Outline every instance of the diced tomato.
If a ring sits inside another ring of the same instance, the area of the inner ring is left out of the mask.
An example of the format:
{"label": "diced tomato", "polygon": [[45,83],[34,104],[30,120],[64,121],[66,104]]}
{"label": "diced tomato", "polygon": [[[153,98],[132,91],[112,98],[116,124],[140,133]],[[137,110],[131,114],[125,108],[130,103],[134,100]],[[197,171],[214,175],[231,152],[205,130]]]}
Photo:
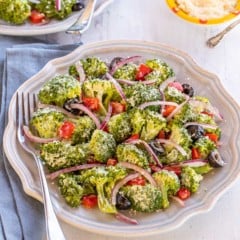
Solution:
{"label": "diced tomato", "polygon": [[145,76],[151,72],[152,72],[152,69],[146,65],[145,64],[141,64],[138,69],[136,75],[135,79],[138,80],[144,80]]}
{"label": "diced tomato", "polygon": [[93,208],[97,206],[98,202],[97,196],[94,194],[89,194],[91,195],[87,195],[82,198],[82,205],[87,208]]}
{"label": "diced tomato", "polygon": [[140,136],[137,132],[136,134],[134,134],[126,140],[127,142],[133,140],[137,140],[141,137]]}
{"label": "diced tomato", "polygon": [[107,160],[107,166],[115,166],[118,162],[116,159],[112,158],[111,158]]}
{"label": "diced tomato", "polygon": [[82,100],[84,105],[89,108],[89,109],[94,111],[98,111],[100,107],[99,103],[99,99],[98,98],[90,97],[83,97]]}
{"label": "diced tomato", "polygon": [[176,81],[172,82],[171,81],[168,85],[168,86],[173,87],[180,91],[181,92],[183,92],[183,89],[182,84]]}
{"label": "diced tomato", "polygon": [[126,109],[126,105],[118,102],[111,102],[112,110],[112,114],[116,114],[124,112]]}
{"label": "diced tomato", "polygon": [[167,105],[164,107],[163,116],[166,117],[169,115],[175,110],[176,106]]}
{"label": "diced tomato", "polygon": [[192,148],[192,152],[191,150],[192,154],[192,159],[198,159],[202,156],[201,155],[198,149],[196,148]]}
{"label": "diced tomato", "polygon": [[160,139],[166,139],[166,134],[164,130],[160,130],[160,132],[158,134],[157,138]]}
{"label": "diced tomato", "polygon": [[58,131],[58,133],[61,138],[67,139],[71,138],[72,134],[73,134],[75,127],[75,126],[72,122],[68,121],[65,121],[60,127]]}
{"label": "diced tomato", "polygon": [[129,186],[135,185],[139,185],[144,186],[146,183],[146,181],[144,177],[140,176],[140,177],[135,178],[127,182],[127,185],[131,185]]}
{"label": "diced tomato", "polygon": [[36,10],[32,10],[31,12],[31,16],[30,14],[29,18],[31,22],[31,23],[36,24],[37,24],[41,23],[45,21],[45,14],[43,13],[41,13]]}
{"label": "diced tomato", "polygon": [[213,118],[214,114],[211,113],[206,111],[204,111],[200,113],[205,114]]}
{"label": "diced tomato", "polygon": [[181,187],[177,193],[177,195],[181,200],[185,200],[190,197],[191,193],[187,188],[183,187],[182,188]]}
{"label": "diced tomato", "polygon": [[181,167],[179,166],[165,166],[163,169],[170,171],[173,171],[175,174],[180,175],[181,173]]}
{"label": "diced tomato", "polygon": [[214,133],[206,133],[205,136],[207,136],[209,139],[215,143],[219,142],[218,141],[218,135]]}

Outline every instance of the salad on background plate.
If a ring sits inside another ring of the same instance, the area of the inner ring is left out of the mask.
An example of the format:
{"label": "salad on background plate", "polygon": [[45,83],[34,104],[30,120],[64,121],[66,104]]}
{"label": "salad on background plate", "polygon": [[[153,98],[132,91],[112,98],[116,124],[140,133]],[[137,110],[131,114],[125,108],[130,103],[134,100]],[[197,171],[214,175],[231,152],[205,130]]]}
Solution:
{"label": "salad on background plate", "polygon": [[[89,231],[109,235],[120,236],[124,233],[129,236],[143,236],[168,231],[179,226],[191,216],[209,210],[220,196],[238,176],[240,167],[238,159],[239,151],[235,146],[239,146],[239,109],[236,103],[229,97],[216,76],[201,69],[185,53],[160,44],[135,41],[112,41],[85,45],[80,47],[67,56],[51,61],[37,74],[23,84],[17,91],[34,94],[38,97],[38,107],[32,116],[29,126],[24,126],[25,134],[35,145],[44,164],[54,208],[58,216],[70,224]],[[11,101],[9,111],[9,122],[4,134],[4,149],[10,162],[22,180],[24,189],[30,195],[41,200],[41,196],[38,177],[34,162],[20,147],[14,138],[15,124],[12,118],[16,104],[14,95]],[[234,124],[236,129],[228,128]]]}
{"label": "salad on background plate", "polygon": [[[0,34],[3,34],[17,36],[28,36],[46,34],[59,32],[64,31],[70,27],[77,19],[85,7],[88,3],[88,0],[20,0],[0,0]],[[101,13],[102,10],[110,4],[113,0],[97,0],[94,15],[95,16]]]}

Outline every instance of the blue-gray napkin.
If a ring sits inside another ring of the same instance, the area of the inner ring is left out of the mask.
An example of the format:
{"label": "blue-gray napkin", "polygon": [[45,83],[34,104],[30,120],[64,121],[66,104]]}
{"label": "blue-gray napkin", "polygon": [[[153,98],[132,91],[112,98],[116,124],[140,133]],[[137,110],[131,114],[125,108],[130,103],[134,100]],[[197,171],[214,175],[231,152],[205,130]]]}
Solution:
{"label": "blue-gray napkin", "polygon": [[5,126],[7,122],[8,108],[9,103],[13,94],[21,84],[40,70],[49,60],[66,55],[77,47],[79,45],[64,45],[52,44],[38,41],[40,40],[28,37],[20,37],[0,36],[0,76],[1,86],[0,91],[1,95],[0,132],[1,140],[0,163],[0,184],[1,188],[0,201],[0,239],[15,240],[42,240],[45,233],[45,224],[43,207],[41,203],[27,195],[24,191],[19,178],[9,163],[3,151],[3,134]]}

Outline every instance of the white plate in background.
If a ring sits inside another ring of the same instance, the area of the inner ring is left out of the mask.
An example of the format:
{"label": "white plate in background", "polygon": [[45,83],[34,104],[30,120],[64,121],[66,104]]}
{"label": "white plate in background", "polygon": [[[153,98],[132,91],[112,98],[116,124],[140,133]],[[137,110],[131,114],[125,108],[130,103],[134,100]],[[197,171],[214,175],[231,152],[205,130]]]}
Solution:
{"label": "white plate in background", "polygon": [[[74,23],[77,19],[80,13],[81,12],[73,12],[69,17],[61,21],[52,19],[48,24],[44,25],[35,25],[28,22],[22,25],[12,25],[0,20],[0,34],[6,35],[19,36],[27,36],[40,35],[54,33],[64,31]],[[100,14],[109,4],[113,2],[113,0],[98,0],[96,4],[96,5],[94,13],[94,17]],[[87,1],[84,2],[87,3]]]}

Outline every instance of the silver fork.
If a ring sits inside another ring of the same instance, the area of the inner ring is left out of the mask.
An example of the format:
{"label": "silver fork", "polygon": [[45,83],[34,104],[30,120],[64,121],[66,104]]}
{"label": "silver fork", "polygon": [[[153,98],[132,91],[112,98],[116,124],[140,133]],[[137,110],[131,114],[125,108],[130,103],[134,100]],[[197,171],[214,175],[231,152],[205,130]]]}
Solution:
{"label": "silver fork", "polygon": [[95,8],[96,0],[89,0],[88,3],[83,12],[74,24],[67,29],[66,32],[67,33],[73,34],[80,35],[85,31],[87,30],[90,25],[92,17],[93,17],[93,13]]}
{"label": "silver fork", "polygon": [[41,187],[43,198],[44,209],[45,213],[46,229],[47,240],[64,240],[65,238],[56,216],[55,212],[54,212],[49,192],[48,187],[43,168],[41,161],[35,149],[29,141],[24,135],[23,130],[24,125],[28,126],[30,117],[33,110],[36,106],[36,99],[35,95],[30,96],[28,92],[25,97],[24,93],[17,93],[16,98],[16,117],[17,133],[17,137],[18,141],[24,150],[33,156],[36,162],[40,178]]}

